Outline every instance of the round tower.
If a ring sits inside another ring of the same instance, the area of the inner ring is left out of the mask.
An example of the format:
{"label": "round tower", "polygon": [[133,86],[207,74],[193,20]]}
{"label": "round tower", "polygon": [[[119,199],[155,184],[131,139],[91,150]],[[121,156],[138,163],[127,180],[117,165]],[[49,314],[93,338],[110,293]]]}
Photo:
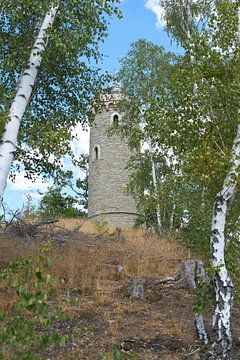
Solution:
{"label": "round tower", "polygon": [[[129,181],[130,172],[126,168],[131,156],[133,152],[129,147],[127,141],[121,138],[117,131],[117,127],[121,126],[122,122],[122,117],[118,109],[118,103],[122,96],[121,92],[119,87],[114,85],[102,96],[103,104],[102,108],[95,114],[93,122],[90,129],[89,169],[88,215],[89,219],[97,220],[120,227],[133,227],[137,216],[137,211],[135,201],[131,196],[127,194],[127,185]],[[109,128],[116,128],[116,134],[109,135]]]}

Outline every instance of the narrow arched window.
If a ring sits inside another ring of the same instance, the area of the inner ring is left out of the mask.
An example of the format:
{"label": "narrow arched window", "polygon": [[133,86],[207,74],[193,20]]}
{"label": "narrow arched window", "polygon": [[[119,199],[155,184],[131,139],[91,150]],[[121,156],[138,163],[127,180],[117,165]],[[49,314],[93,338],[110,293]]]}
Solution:
{"label": "narrow arched window", "polygon": [[114,126],[118,126],[119,122],[119,118],[117,114],[116,113],[113,117],[113,124]]}
{"label": "narrow arched window", "polygon": [[112,113],[110,119],[110,125],[116,127],[118,127],[121,123],[122,118],[120,114],[119,115],[116,111]]}
{"label": "narrow arched window", "polygon": [[97,145],[94,149],[94,160],[97,160],[99,157],[99,151]]}

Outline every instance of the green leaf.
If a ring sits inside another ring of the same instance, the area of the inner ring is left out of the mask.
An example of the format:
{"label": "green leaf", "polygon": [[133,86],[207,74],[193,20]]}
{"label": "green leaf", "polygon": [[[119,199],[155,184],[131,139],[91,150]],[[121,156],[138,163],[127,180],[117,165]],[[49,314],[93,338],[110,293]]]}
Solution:
{"label": "green leaf", "polygon": [[46,285],[48,285],[50,282],[50,278],[51,278],[50,274],[47,274],[45,280]]}
{"label": "green leaf", "polygon": [[36,270],[36,275],[39,280],[43,280],[42,273],[42,272],[38,270],[37,272]]}

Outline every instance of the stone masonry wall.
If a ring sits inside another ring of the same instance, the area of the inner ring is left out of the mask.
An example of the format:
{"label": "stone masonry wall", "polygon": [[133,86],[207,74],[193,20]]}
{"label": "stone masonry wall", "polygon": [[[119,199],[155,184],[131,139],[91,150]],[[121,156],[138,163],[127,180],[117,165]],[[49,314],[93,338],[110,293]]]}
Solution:
{"label": "stone masonry wall", "polygon": [[[89,172],[89,206],[88,210],[89,218],[103,221],[121,227],[129,227],[133,226],[137,215],[137,211],[134,199],[127,194],[127,186],[130,174],[126,167],[132,153],[128,146],[126,140],[122,140],[119,135],[108,136],[108,131],[111,124],[111,118],[117,113],[116,105],[112,103],[110,106],[104,109],[96,115],[90,131]],[[95,147],[98,147],[98,159],[95,158]],[[120,115],[118,120],[121,120]]]}

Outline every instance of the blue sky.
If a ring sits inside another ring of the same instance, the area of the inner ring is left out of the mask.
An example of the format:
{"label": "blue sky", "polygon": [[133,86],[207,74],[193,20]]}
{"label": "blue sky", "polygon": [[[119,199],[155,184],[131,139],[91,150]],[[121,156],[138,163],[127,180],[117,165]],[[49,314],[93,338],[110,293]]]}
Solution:
{"label": "blue sky", "polygon": [[[166,50],[170,50],[178,53],[181,50],[173,44],[167,35],[163,30],[161,17],[162,11],[158,4],[158,0],[122,0],[120,6],[124,18],[120,20],[115,18],[110,21],[109,32],[109,36],[100,47],[101,51],[104,55],[102,62],[98,65],[104,70],[111,72],[116,71],[119,67],[119,59],[125,56],[130,47],[131,43],[136,41],[140,38],[144,38],[155,43],[163,46]],[[38,189],[42,192],[46,191],[49,184],[43,183],[39,177],[34,184],[24,178],[24,173],[19,173],[14,184],[9,181],[4,197],[4,203],[11,209],[21,208],[24,202],[26,203],[26,195],[31,194],[36,204],[39,197],[37,193]],[[79,140],[73,143],[76,154],[88,151],[88,134],[82,132],[79,126],[77,130],[79,134]],[[79,177],[79,172],[75,169],[75,176]]]}
{"label": "blue sky", "polygon": [[[120,20],[116,19],[112,20],[109,29],[109,35],[105,42],[101,47],[101,49],[105,55],[103,65],[104,70],[115,71],[119,66],[119,59],[126,55],[127,52],[130,48],[130,44],[140,38],[144,38],[155,43],[163,46],[167,50],[178,52],[179,48],[172,44],[170,39],[164,31],[158,20],[157,15],[152,9],[159,8],[158,13],[160,16],[161,8],[157,4],[159,0],[152,0],[148,1],[144,0],[123,0],[120,7],[123,13],[123,19]],[[147,8],[147,6],[152,8]]]}

